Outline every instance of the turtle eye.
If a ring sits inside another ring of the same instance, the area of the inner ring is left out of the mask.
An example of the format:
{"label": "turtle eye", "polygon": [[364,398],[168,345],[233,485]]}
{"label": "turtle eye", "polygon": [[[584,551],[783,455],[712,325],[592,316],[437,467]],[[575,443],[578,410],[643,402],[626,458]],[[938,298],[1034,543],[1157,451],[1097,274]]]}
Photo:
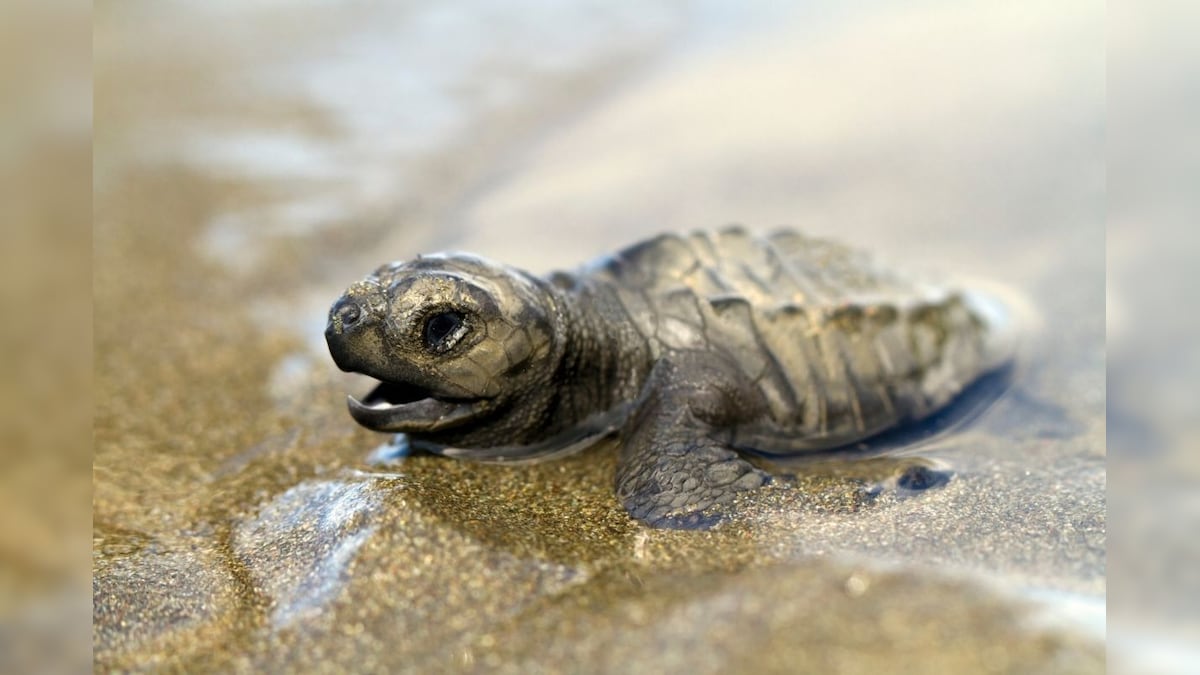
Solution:
{"label": "turtle eye", "polygon": [[462,337],[470,330],[463,314],[455,311],[447,311],[432,315],[426,321],[424,329],[424,340],[426,348],[432,352],[440,354],[448,351],[454,347]]}

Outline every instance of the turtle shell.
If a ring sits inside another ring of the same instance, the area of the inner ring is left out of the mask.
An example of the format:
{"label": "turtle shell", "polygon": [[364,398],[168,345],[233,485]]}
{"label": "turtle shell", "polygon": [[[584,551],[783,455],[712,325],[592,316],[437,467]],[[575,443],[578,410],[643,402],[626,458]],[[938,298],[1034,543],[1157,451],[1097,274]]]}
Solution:
{"label": "turtle shell", "polygon": [[715,358],[730,358],[760,389],[770,409],[769,419],[735,428],[734,444],[746,449],[783,454],[834,447],[867,437],[906,419],[920,419],[945,404],[973,380],[1011,355],[998,338],[1000,317],[991,300],[946,286],[919,282],[882,267],[864,253],[840,244],[786,230],[759,237],[738,226],[718,231],[660,235],[599,260],[583,270],[583,276],[614,288],[630,320],[658,358],[680,350],[711,352]]}

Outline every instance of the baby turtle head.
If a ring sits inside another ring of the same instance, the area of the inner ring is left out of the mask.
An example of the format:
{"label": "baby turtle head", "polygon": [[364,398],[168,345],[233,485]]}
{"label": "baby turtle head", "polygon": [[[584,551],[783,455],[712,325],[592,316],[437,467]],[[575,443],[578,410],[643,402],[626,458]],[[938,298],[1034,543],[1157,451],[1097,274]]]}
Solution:
{"label": "baby turtle head", "polygon": [[540,392],[552,368],[555,340],[552,299],[534,278],[520,271],[470,255],[440,254],[382,266],[365,279],[352,285],[331,307],[325,335],[333,360],[342,370],[358,372],[382,381],[363,401],[349,397],[350,414],[361,424],[377,431],[404,432],[429,441],[461,442],[497,419],[516,403]]}

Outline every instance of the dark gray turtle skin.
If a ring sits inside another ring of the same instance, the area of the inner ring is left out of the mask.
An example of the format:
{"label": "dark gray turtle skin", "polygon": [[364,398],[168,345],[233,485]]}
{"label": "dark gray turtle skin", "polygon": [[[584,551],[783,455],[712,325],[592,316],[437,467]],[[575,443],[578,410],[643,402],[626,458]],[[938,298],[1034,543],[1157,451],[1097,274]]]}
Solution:
{"label": "dark gray turtle skin", "polygon": [[745,454],[792,455],[846,446],[900,423],[929,415],[1007,357],[995,310],[968,293],[908,281],[875,265],[862,254],[832,242],[782,230],[761,238],[734,226],[720,231],[660,235],[572,271],[540,277],[468,254],[437,254],[385,265],[347,290],[332,306],[325,335],[332,356],[341,369],[366,374],[382,382],[363,400],[348,398],[352,418],[372,430],[405,433],[414,446],[449,456],[488,461],[534,460],[573,452],[613,432],[620,434],[616,494],[631,516],[654,527],[705,527],[721,520],[736,495],[771,483],[773,477],[745,460]]}

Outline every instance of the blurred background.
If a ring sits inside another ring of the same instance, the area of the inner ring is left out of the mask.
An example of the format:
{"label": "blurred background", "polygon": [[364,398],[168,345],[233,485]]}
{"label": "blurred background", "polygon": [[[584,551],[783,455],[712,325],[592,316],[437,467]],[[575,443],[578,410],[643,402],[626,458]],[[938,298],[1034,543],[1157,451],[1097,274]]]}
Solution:
{"label": "blurred background", "polygon": [[[539,272],[568,267],[652,233],[742,222],[760,230],[787,224],[861,246],[907,268],[989,279],[1031,299],[1042,320],[1026,382],[1041,407],[1013,407],[983,431],[974,452],[944,449],[941,458],[963,472],[957,490],[998,486],[947,561],[921,550],[885,553],[847,543],[842,551],[909,565],[918,581],[946,562],[1023,589],[1051,589],[1052,624],[1085,645],[1106,640],[1113,672],[1194,671],[1198,614],[1195,317],[1197,131],[1196,9],[1182,1],[1110,9],[1099,3],[722,3],[718,2],[568,3],[167,2],[130,0],[83,7],[60,3],[6,6],[0,26],[0,177],[4,273],[3,472],[0,476],[0,666],[6,671],[87,667],[84,584],[93,578],[92,645],[101,668],[153,664],[170,648],[192,660],[232,629],[285,642],[273,621],[312,586],[277,586],[287,566],[245,542],[288,536],[274,516],[323,504],[314,477],[363,488],[339,470],[361,466],[366,434],[348,428],[337,398],[356,383],[330,371],[321,338],[325,309],[340,289],[382,261],[445,248],[467,249]],[[917,518],[916,507],[903,507],[837,523],[827,545],[816,532],[754,533],[771,562],[808,560],[801,539],[828,547],[879,520]],[[449,528],[421,521],[421,493],[369,485],[355,517],[377,519],[376,502],[419,519],[405,532],[475,532],[441,512]],[[1079,544],[1027,534],[1029,549],[1011,541],[988,553],[1004,526],[1020,529],[1021,505],[1050,493],[1054,515],[1037,527],[1079,532]],[[601,578],[595,559],[546,554],[546,539],[506,535],[537,553],[517,558],[563,564],[562,579]],[[388,635],[375,616],[334,609],[337,598],[358,598],[348,581],[322,610],[370,638]],[[361,549],[357,568],[386,576],[412,552],[384,539],[400,554],[380,559]],[[512,573],[556,596],[541,563]],[[330,645],[339,632],[301,619],[311,643]],[[619,529],[613,561],[644,535]],[[954,512],[963,502],[933,502],[923,520]],[[798,518],[786,509],[765,520],[781,532]],[[432,480],[418,461],[405,469],[409,481]],[[847,574],[839,562],[815,572],[817,580]],[[84,558],[80,540],[93,528],[92,556]],[[675,539],[649,541],[678,558]],[[250,575],[226,579],[230,559]],[[1025,489],[1003,482],[1030,471]],[[1105,497],[1116,526],[1108,544]],[[460,630],[482,641],[480,623]]]}
{"label": "blurred background", "polygon": [[78,672],[90,667],[88,588],[91,576],[87,543],[91,524],[92,335],[91,330],[91,17],[88,3],[55,1],[44,3],[6,3],[0,10],[0,304],[5,318],[0,325],[0,669],[6,672]]}
{"label": "blurred background", "polygon": [[1186,672],[1197,669],[1197,639],[1200,635],[1200,514],[1200,400],[1200,354],[1195,336],[1200,323],[1191,308],[1200,285],[1197,263],[1200,258],[1200,197],[1191,178],[1200,175],[1200,132],[1195,119],[1200,100],[1200,48],[1188,35],[1200,20],[1200,10],[1189,2],[1159,2],[1110,8],[1108,179],[1107,302],[1108,366],[1109,509],[1114,532],[1110,543],[1110,667],[1131,672]]}

